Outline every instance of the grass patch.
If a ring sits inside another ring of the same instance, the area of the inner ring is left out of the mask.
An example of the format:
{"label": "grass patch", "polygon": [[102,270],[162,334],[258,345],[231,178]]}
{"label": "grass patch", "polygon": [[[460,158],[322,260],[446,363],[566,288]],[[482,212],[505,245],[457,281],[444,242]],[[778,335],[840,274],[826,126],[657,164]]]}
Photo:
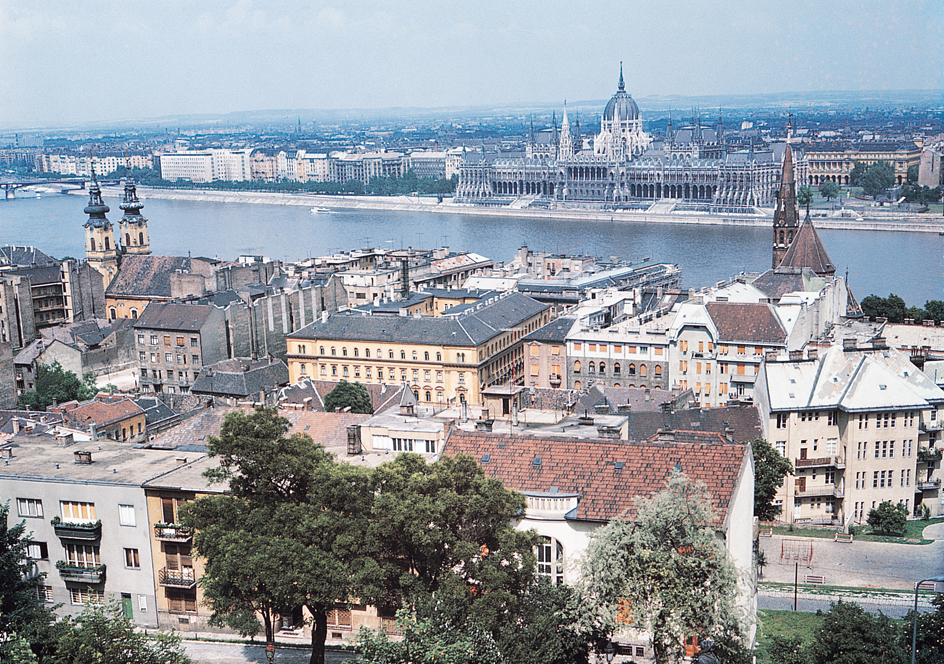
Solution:
{"label": "grass patch", "polygon": [[[873,533],[870,527],[866,525],[854,527],[855,533],[855,541],[881,542],[905,544],[924,545],[931,544],[935,540],[923,539],[922,532],[928,525],[944,522],[944,518],[939,517],[927,520],[911,520],[907,521],[904,535],[888,535]],[[832,540],[836,532],[840,532],[840,528],[805,528],[794,526],[777,526],[772,529],[774,534],[789,537],[802,537],[826,539]]]}
{"label": "grass patch", "polygon": [[773,636],[790,637],[799,637],[803,642],[805,647],[811,643],[817,630],[822,626],[824,618],[822,614],[788,611],[790,610],[758,610],[757,650],[756,651],[758,664],[766,664],[771,662],[767,648]]}

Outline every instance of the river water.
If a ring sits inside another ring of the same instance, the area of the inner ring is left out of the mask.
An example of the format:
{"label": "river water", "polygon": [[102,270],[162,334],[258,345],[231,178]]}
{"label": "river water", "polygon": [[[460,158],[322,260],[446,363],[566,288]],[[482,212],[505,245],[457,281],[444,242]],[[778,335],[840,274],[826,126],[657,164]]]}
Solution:
{"label": "river water", "polygon": [[[699,287],[713,284],[744,271],[762,272],[771,265],[771,232],[769,228],[595,221],[568,221],[374,210],[341,210],[327,214],[311,214],[307,206],[145,199],[152,252],[156,254],[206,256],[231,260],[242,254],[255,254],[288,261],[368,246],[384,248],[449,246],[453,250],[472,251],[506,263],[522,245],[549,252],[623,258],[636,261],[644,258],[681,265],[684,287]],[[944,237],[931,233],[819,230],[819,234],[838,271],[847,272],[855,296],[898,294],[910,305],[922,306],[929,299],[944,299]],[[34,245],[53,257],[84,257],[83,211],[88,199],[77,195],[45,194],[40,198],[0,199],[0,244]],[[105,198],[112,210],[107,217],[116,225],[122,214],[116,198]]]}

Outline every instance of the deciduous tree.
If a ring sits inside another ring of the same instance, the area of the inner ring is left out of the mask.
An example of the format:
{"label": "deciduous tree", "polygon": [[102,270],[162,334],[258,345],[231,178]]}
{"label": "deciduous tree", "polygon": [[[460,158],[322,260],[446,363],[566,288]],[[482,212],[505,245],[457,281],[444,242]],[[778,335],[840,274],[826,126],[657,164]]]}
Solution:
{"label": "deciduous tree", "polygon": [[773,501],[786,476],[793,474],[794,470],[792,464],[764,439],[758,438],[750,442],[754,458],[755,465],[754,515],[761,521],[772,521],[779,515],[781,508],[775,505]]}
{"label": "deciduous tree", "polygon": [[889,618],[883,615],[873,616],[857,605],[839,601],[825,615],[824,621],[808,650],[808,661],[820,663],[841,664],[872,664],[879,662],[886,664],[904,664],[907,660],[907,655],[900,646],[900,628]]}
{"label": "deciduous tree", "polygon": [[615,519],[599,530],[592,538],[583,566],[581,625],[611,633],[625,624],[649,633],[657,662],[665,663],[681,655],[685,639],[695,634],[704,637],[724,634],[740,634],[733,601],[737,593],[735,569],[724,547],[715,535],[714,516],[709,495],[703,485],[691,482],[684,474],[676,472],[667,482],[666,489],[650,499],[637,499],[636,520]]}
{"label": "deciduous tree", "polygon": [[870,510],[867,517],[867,523],[875,531],[890,534],[899,534],[904,533],[907,521],[908,511],[903,503],[893,503],[890,501],[883,501],[877,507]]}
{"label": "deciduous tree", "polygon": [[829,201],[831,198],[838,197],[840,193],[840,189],[838,184],[831,180],[826,180],[820,187],[820,194]]}
{"label": "deciduous tree", "polygon": [[860,183],[865,194],[874,197],[880,194],[895,184],[895,172],[891,165],[886,162],[879,162],[869,167],[861,178]]}
{"label": "deciduous tree", "polygon": [[[916,664],[939,664],[944,661],[944,594],[937,594],[931,604],[937,608],[934,612],[927,614],[919,612],[917,619]],[[900,643],[903,650],[910,652],[912,641],[913,614],[911,610],[902,623],[902,636]]]}
{"label": "deciduous tree", "polygon": [[62,403],[75,400],[80,401],[91,399],[96,394],[94,375],[90,372],[86,372],[81,380],[72,372],[63,369],[57,360],[50,365],[39,364],[36,371],[35,391],[30,392],[20,395],[19,402],[20,407],[25,409],[42,411],[55,402]]}
{"label": "deciduous tree", "polygon": [[324,407],[326,412],[334,412],[348,408],[354,413],[373,414],[373,406],[367,389],[363,384],[355,382],[349,382],[342,380],[334,389],[325,396]]}

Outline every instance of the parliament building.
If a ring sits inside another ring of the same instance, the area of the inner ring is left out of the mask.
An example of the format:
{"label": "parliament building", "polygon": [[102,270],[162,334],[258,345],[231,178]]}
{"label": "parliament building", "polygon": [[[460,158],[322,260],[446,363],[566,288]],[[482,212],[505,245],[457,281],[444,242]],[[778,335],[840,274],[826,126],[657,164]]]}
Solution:
{"label": "parliament building", "polygon": [[[716,127],[706,127],[695,117],[689,125],[674,129],[670,119],[665,139],[656,140],[643,130],[639,107],[626,90],[621,67],[618,89],[603,110],[600,133],[584,141],[577,122],[571,124],[565,104],[561,126],[557,127],[556,114],[550,131],[536,135],[532,125],[524,155],[511,158],[501,154],[468,153],[460,170],[455,202],[494,205],[556,205],[571,202],[590,207],[646,210],[659,201],[670,201],[676,211],[753,213],[755,207],[774,207],[780,184],[781,167],[787,143],[775,143],[761,149],[729,150],[720,116]],[[806,157],[793,155],[798,184],[805,184],[809,178]]]}

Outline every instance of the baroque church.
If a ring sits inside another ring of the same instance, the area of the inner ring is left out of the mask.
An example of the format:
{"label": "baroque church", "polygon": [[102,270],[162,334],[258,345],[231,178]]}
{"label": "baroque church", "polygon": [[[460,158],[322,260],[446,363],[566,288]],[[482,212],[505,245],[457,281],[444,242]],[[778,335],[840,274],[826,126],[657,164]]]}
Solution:
{"label": "baroque church", "polygon": [[112,224],[105,216],[111,209],[103,201],[102,193],[93,169],[89,204],[83,211],[89,217],[84,225],[85,233],[86,256],[88,263],[102,275],[106,289],[117,274],[124,255],[151,255],[147,225],[147,219],[140,214],[144,204],[138,199],[134,182],[130,177],[126,181],[123,200],[119,207],[123,210],[124,214],[119,223],[121,243],[116,241]]}
{"label": "baroque church", "polygon": [[[773,207],[780,187],[781,166],[788,143],[774,144],[763,149],[736,150],[728,144],[720,116],[716,127],[705,127],[695,116],[687,127],[674,128],[670,119],[665,138],[657,140],[643,130],[639,108],[625,88],[621,64],[618,88],[603,110],[600,133],[584,141],[577,121],[571,124],[565,103],[560,129],[554,114],[551,130],[537,137],[532,124],[524,154],[511,157],[500,154],[467,154],[460,170],[455,202],[495,205],[528,204],[549,206],[573,202],[582,206],[645,210],[657,202],[668,201],[674,210],[750,213],[757,207]],[[806,182],[808,169],[805,157],[793,162],[800,182]]]}

